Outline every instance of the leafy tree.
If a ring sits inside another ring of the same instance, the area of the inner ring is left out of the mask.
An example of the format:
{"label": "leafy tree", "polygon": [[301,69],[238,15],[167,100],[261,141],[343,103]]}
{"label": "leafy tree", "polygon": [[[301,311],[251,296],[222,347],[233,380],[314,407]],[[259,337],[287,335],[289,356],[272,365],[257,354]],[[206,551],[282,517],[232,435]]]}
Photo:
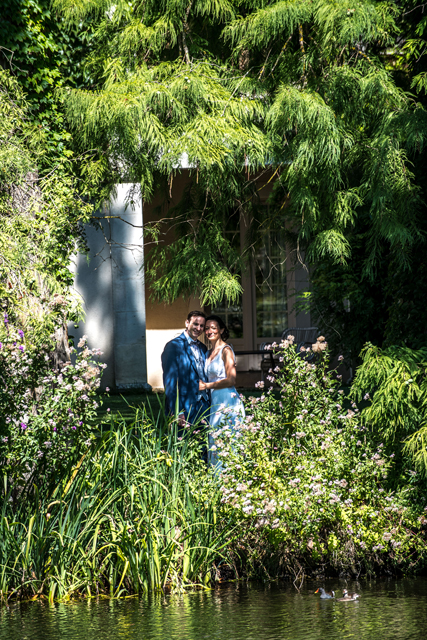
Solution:
{"label": "leafy tree", "polygon": [[[5,71],[0,70],[0,298],[3,312],[7,313],[10,323],[26,331],[28,340],[34,345],[52,346],[52,338],[57,327],[64,325],[66,311],[78,313],[78,303],[70,297],[70,286],[74,280],[70,267],[70,257],[77,247],[84,248],[84,241],[78,224],[89,219],[93,207],[76,196],[76,191],[72,176],[63,158],[59,157],[48,173],[39,172],[40,159],[44,154],[46,139],[42,130],[32,122],[28,115],[28,105],[16,80]],[[0,335],[8,328],[0,327]],[[68,350],[67,340],[62,348]]]}
{"label": "leafy tree", "polygon": [[42,127],[47,135],[48,140],[44,150],[48,149],[53,153],[61,152],[66,147],[70,137],[65,124],[62,106],[57,94],[57,88],[65,84],[78,86],[85,82],[90,82],[90,77],[82,73],[80,60],[90,45],[91,29],[86,25],[85,31],[66,30],[61,19],[52,12],[49,0],[3,0],[2,5],[2,19],[0,23],[0,65],[14,76],[25,93],[27,101],[31,106],[29,117]]}
{"label": "leafy tree", "polygon": [[397,468],[394,477],[395,484],[405,484],[405,476],[413,474],[410,469],[414,464],[421,474],[427,475],[427,416],[426,412],[427,404],[427,348],[412,350],[405,347],[393,346],[383,350],[367,342],[362,354],[363,364],[358,368],[352,388],[353,398],[359,401],[372,399],[362,412],[362,417],[371,428],[372,438],[385,444],[385,451],[396,459]]}
{"label": "leafy tree", "polygon": [[[83,68],[92,80],[83,87],[63,90],[68,121],[78,150],[93,150],[82,175],[87,193],[104,195],[118,179],[139,181],[144,200],[162,188],[166,198],[183,158],[189,159],[193,180],[182,204],[151,230],[158,247],[151,254],[150,279],[155,293],[166,300],[196,290],[215,303],[224,294],[232,300],[238,293],[242,261],[253,259],[260,230],[287,219],[290,238],[314,269],[314,286],[308,300],[321,325],[350,324],[354,339],[342,338],[349,353],[356,356],[362,345],[360,325],[367,320],[373,329],[367,336],[377,342],[403,340],[405,325],[420,313],[418,305],[401,314],[411,303],[403,284],[417,266],[425,244],[423,182],[417,167],[422,165],[427,118],[422,102],[407,92],[418,67],[414,60],[422,44],[410,44],[413,33],[422,39],[424,18],[412,2],[306,0],[256,1],[218,0],[164,0],[160,2],[115,2],[107,0],[53,1],[53,6],[69,29],[78,29],[88,20],[95,30]],[[249,225],[248,242],[242,255],[237,255],[231,235],[223,234],[227,221],[243,217]],[[268,212],[260,208],[254,178],[263,169],[274,174],[274,192]],[[367,300],[368,313],[342,316],[343,300],[349,300],[351,311]],[[204,256],[195,277],[194,259],[179,260],[181,254]],[[162,244],[164,234],[172,227],[176,244],[167,247]],[[336,285],[332,288],[322,275],[331,271]],[[416,330],[408,343],[418,339]],[[423,86],[419,77],[413,87]]]}

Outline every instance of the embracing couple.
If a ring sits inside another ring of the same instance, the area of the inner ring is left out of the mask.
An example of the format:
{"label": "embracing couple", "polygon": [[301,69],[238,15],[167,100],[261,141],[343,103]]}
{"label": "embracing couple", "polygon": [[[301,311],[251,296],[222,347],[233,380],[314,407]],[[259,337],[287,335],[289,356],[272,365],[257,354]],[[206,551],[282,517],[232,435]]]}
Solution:
{"label": "embracing couple", "polygon": [[[210,450],[209,459],[212,465],[217,463],[216,455],[211,448],[214,443],[213,433],[224,422],[233,427],[236,421],[244,419],[244,407],[235,389],[236,375],[236,360],[232,347],[226,343],[229,333],[221,318],[215,315],[206,316],[203,312],[193,311],[188,314],[185,324],[185,330],[181,335],[167,343],[162,354],[163,379],[166,397],[167,409],[171,415],[175,412],[178,401],[179,424],[181,428],[187,423],[195,423],[202,418],[209,419],[210,431],[209,438]],[[210,351],[197,339],[205,333],[210,345]]]}

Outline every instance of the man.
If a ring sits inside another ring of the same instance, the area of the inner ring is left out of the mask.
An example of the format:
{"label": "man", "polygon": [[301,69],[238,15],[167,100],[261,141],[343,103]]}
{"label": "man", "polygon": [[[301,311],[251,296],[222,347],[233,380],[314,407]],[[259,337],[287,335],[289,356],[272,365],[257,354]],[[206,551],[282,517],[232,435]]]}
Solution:
{"label": "man", "polygon": [[199,391],[199,380],[207,381],[204,369],[207,349],[198,339],[204,332],[206,315],[202,312],[198,311],[193,311],[188,314],[185,324],[186,329],[181,335],[167,343],[161,356],[167,411],[171,414],[175,413],[178,393],[178,411],[181,426],[187,421],[194,423],[201,417],[207,417],[210,401],[209,391]]}

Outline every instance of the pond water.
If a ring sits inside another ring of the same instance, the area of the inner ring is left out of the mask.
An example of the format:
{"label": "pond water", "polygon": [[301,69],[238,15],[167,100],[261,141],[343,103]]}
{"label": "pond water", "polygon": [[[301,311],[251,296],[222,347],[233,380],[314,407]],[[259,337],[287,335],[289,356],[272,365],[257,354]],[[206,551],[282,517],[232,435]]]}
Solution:
{"label": "pond water", "polygon": [[[346,583],[338,580],[318,583],[310,582],[298,593],[290,584],[274,585],[261,585],[256,583],[231,585],[212,591],[191,593],[181,596],[160,596],[139,599],[133,598],[117,601],[102,600],[50,605],[42,602],[22,603],[0,608],[0,640],[102,640],[106,639],[147,640],[322,640],[342,640],[346,638],[377,640],[421,640],[427,637],[427,578],[416,579],[364,581]],[[340,597],[344,586],[361,594],[360,600],[346,603],[321,599],[314,592],[318,586],[334,589]]]}

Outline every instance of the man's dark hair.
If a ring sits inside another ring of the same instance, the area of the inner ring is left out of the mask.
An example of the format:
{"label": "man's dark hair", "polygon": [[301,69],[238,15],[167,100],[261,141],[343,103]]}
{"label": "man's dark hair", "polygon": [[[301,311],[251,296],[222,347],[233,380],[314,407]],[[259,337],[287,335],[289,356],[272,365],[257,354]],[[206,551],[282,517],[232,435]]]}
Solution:
{"label": "man's dark hair", "polygon": [[203,312],[197,310],[189,312],[187,319],[189,322],[191,318],[194,317],[204,317],[202,318],[206,319],[206,314]]}
{"label": "man's dark hair", "polygon": [[230,334],[228,329],[223,320],[219,316],[215,315],[211,315],[206,318],[206,323],[209,321],[214,321],[218,323],[219,329],[223,331],[221,335],[222,339],[226,342]]}

